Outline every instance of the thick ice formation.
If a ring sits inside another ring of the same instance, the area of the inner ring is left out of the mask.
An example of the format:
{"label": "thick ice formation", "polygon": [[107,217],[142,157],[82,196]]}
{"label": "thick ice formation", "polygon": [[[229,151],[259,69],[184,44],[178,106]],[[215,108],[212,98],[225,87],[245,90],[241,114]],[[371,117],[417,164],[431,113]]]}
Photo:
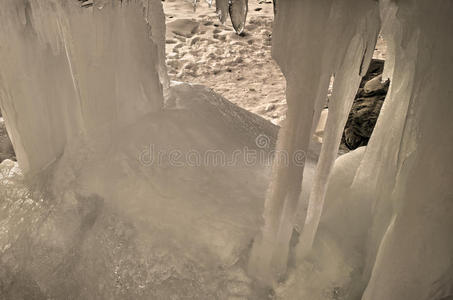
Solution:
{"label": "thick ice formation", "polygon": [[[291,154],[300,151],[306,152],[322,108],[325,103],[331,75],[335,75],[334,87],[326,131],[326,139],[321,152],[321,157],[310,197],[310,204],[305,227],[302,233],[302,241],[301,246],[310,249],[321,213],[328,179],[336,156],[342,133],[355,93],[371,59],[380,26],[378,4],[374,1],[306,1],[278,1],[273,37],[273,55],[279,64],[287,80],[287,93],[288,111],[287,118],[280,134],[278,148]],[[274,164],[274,176],[266,202],[265,215],[265,225],[260,239],[255,243],[250,263],[250,271],[265,281],[272,282],[275,278],[285,274],[288,259],[289,245],[298,205],[303,174],[303,165],[281,166]],[[305,252],[305,248],[298,251]]]}
{"label": "thick ice formation", "polygon": [[[0,51],[1,105],[25,178],[10,160],[1,165],[0,192],[0,298],[15,299],[29,298],[128,299],[227,299],[235,296],[263,299],[244,272],[244,260],[251,241],[260,228],[264,193],[268,180],[268,167],[277,133],[276,126],[230,103],[206,88],[181,84],[170,88],[165,104],[159,71],[163,70],[161,58],[163,15],[160,0],[152,1],[149,7],[138,1],[96,1],[91,8],[80,8],[78,1],[42,0],[3,2],[0,14]],[[257,136],[265,143],[256,144]]]}
{"label": "thick ice formation", "polygon": [[[137,1],[132,5],[126,5],[120,10],[114,7],[120,3],[108,1],[99,2],[92,8],[82,10],[77,1],[25,1],[8,0],[3,2],[0,14],[0,39],[2,46],[0,50],[0,62],[2,69],[0,76],[2,106],[9,132],[22,167],[26,171],[43,169],[62,155],[65,147],[75,136],[90,135],[105,129],[114,132],[118,126],[123,126],[131,123],[144,114],[161,109],[163,104],[162,87],[158,82],[156,69],[162,76],[162,82],[167,82],[165,76],[162,26],[163,18],[162,7],[153,10],[157,25],[154,31],[143,21],[143,10],[149,10]],[[98,99],[110,99],[105,102]]]}
{"label": "thick ice formation", "polygon": [[[323,147],[313,183],[307,217],[298,245],[298,268],[277,294],[284,299],[320,299],[333,298],[377,300],[388,299],[445,299],[452,296],[453,226],[453,214],[450,184],[453,180],[451,153],[453,153],[453,128],[449,119],[453,113],[451,102],[452,89],[444,63],[452,61],[453,45],[451,38],[453,3],[449,1],[406,0],[377,2],[373,1],[278,1],[274,38],[274,54],[288,81],[288,121],[280,134],[279,147],[289,149],[303,149],[307,146],[313,119],[317,117],[319,96],[323,96],[330,72],[335,73],[334,96],[328,105],[337,111],[329,121]],[[392,79],[390,91],[369,144],[364,153],[346,157],[338,163],[332,175],[332,164],[339,141],[338,132],[346,117],[351,95],[359,75],[366,67],[376,34],[381,29],[376,18],[379,8],[386,40],[389,42],[389,62],[384,73]],[[294,167],[277,169],[266,204],[265,221],[262,237],[255,245],[250,267],[254,275],[263,280],[273,280],[286,269],[288,244],[294,209],[299,195],[302,170]],[[325,194],[327,204],[318,230]]]}

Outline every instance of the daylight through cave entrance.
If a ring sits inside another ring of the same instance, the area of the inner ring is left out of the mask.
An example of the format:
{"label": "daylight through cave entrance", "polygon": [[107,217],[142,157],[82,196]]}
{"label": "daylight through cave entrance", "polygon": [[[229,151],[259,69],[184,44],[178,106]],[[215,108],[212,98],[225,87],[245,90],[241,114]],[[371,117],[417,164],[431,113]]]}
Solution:
{"label": "daylight through cave entrance", "polygon": [[[279,125],[285,118],[287,107],[285,92],[286,82],[280,69],[271,56],[272,26],[274,15],[272,1],[250,1],[247,22],[242,35],[236,34],[228,17],[223,25],[216,14],[214,6],[210,7],[207,1],[199,1],[195,12],[192,1],[166,0],[163,4],[166,20],[166,61],[170,80],[199,84],[209,87],[230,101]],[[366,145],[372,132],[387,92],[389,84],[377,79],[366,85],[367,82],[382,74],[386,53],[386,43],[380,34],[373,56],[373,60],[361,83],[350,112],[345,128],[339,150],[340,154]],[[326,103],[314,131],[314,139],[322,143],[328,112],[328,103],[333,83],[332,77]]]}
{"label": "daylight through cave entrance", "polygon": [[166,19],[166,46],[167,66],[170,80],[186,82],[205,85],[237,105],[261,116],[278,125],[282,122],[286,115],[285,80],[280,69],[271,56],[272,25],[274,16],[272,1],[261,1],[255,0],[249,1],[249,6],[246,25],[241,36],[235,33],[229,17],[223,25],[216,14],[214,4],[211,8],[205,1],[200,1],[195,12],[191,1],[167,1],[163,2]]}

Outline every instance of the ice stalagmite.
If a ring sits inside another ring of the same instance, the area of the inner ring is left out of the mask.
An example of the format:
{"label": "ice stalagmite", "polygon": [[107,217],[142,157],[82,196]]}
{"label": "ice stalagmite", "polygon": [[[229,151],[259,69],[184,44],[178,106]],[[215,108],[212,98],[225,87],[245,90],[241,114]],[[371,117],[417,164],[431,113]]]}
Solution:
{"label": "ice stalagmite", "polygon": [[375,1],[278,1],[273,37],[273,54],[286,78],[288,110],[286,123],[282,127],[279,137],[278,151],[287,153],[291,160],[289,165],[274,164],[274,178],[269,189],[264,215],[265,223],[261,236],[255,241],[249,266],[251,272],[263,281],[271,282],[285,273],[288,260],[289,242],[295,221],[295,213],[299,201],[304,167],[302,153],[306,152],[322,106],[325,102],[330,78],[333,73],[337,76],[334,86],[334,95],[333,114],[329,119],[328,140],[323,148],[323,159],[318,167],[317,176],[310,206],[309,219],[310,227],[304,235],[310,245],[322,207],[322,201],[331,168],[341,136],[341,127],[345,122],[355,92],[371,58],[379,28],[378,6]]}

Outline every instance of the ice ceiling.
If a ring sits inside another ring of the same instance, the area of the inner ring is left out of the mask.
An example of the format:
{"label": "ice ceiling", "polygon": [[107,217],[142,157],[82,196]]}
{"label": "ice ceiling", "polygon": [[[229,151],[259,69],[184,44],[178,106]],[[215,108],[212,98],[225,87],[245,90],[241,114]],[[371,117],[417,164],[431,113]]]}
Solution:
{"label": "ice ceiling", "polygon": [[[7,299],[283,299],[443,300],[453,298],[453,141],[451,68],[453,64],[453,2],[449,0],[297,0],[278,0],[273,35],[273,55],[287,79],[288,116],[281,129],[237,107],[202,86],[169,83],[166,75],[164,46],[165,24],[160,0],[96,0],[90,8],[81,8],[79,1],[49,0],[3,0],[0,12],[0,104],[20,166],[8,160],[0,164],[0,296]],[[368,146],[337,158],[337,150],[345,123],[362,76],[367,69],[380,30],[390,47],[384,77],[392,79],[390,89]],[[317,144],[311,140],[332,75],[335,79],[323,145],[318,158]],[[293,159],[303,152],[305,163]],[[291,159],[281,161],[281,153]]]}

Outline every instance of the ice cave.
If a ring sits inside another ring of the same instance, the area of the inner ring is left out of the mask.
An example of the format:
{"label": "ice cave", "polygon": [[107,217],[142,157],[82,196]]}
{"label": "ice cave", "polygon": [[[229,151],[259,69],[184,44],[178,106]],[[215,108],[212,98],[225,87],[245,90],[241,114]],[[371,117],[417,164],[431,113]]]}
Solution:
{"label": "ice cave", "polygon": [[[161,0],[0,0],[0,109],[17,161],[6,159],[0,163],[0,299],[146,299],[421,300],[453,300],[453,101],[453,88],[450,71],[453,66],[453,0],[293,0],[263,1],[275,14],[271,34],[263,30],[263,36],[272,41],[272,56],[284,76],[286,115],[279,125],[232,103],[206,86],[170,79],[166,54],[166,18]],[[379,37],[383,36],[388,46],[383,75],[376,84],[390,82],[380,113],[367,145],[340,155],[338,151],[355,96],[368,69]],[[247,12],[260,13],[261,8],[249,10],[247,0],[183,1],[195,6],[210,5],[223,24],[229,16],[235,31],[222,39],[237,39],[231,45],[253,46],[242,41],[251,27],[246,26]],[[313,138],[329,93],[329,103],[322,142]],[[171,58],[174,64],[185,59],[176,49]],[[201,41],[181,36],[177,38],[191,45]],[[196,62],[183,68],[193,68],[206,62]]]}

